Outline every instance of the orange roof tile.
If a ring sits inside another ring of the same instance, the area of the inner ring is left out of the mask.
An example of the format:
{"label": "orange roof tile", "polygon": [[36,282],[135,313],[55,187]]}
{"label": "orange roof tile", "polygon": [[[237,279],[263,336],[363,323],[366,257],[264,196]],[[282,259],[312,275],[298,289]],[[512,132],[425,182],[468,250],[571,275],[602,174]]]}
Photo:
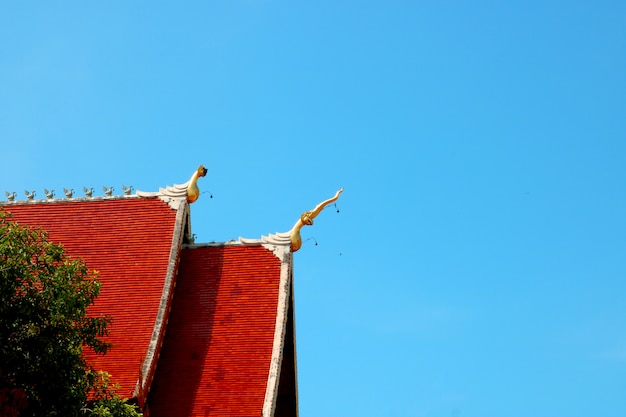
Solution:
{"label": "orange roof tile", "polygon": [[94,198],[94,199],[38,201],[15,204],[8,204],[3,207],[18,223],[33,226],[40,226],[48,232],[50,240],[61,244],[71,256],[84,259],[88,267],[99,271],[102,284],[101,293],[89,310],[90,315],[110,314],[114,319],[109,327],[110,333],[106,340],[114,345],[105,356],[97,356],[91,351],[85,351],[85,355],[95,368],[110,372],[113,382],[120,384],[122,396],[134,396],[143,369],[143,385],[148,387],[163,334],[168,304],[174,283],[176,263],[182,241],[182,229],[187,206],[175,211],[158,198]]}
{"label": "orange roof tile", "polygon": [[271,415],[276,398],[276,389],[286,325],[287,297],[290,293],[291,255],[281,261],[272,251],[261,245],[249,246],[193,246],[182,251],[177,287],[164,343],[148,403],[151,417],[204,416],[252,416]]}

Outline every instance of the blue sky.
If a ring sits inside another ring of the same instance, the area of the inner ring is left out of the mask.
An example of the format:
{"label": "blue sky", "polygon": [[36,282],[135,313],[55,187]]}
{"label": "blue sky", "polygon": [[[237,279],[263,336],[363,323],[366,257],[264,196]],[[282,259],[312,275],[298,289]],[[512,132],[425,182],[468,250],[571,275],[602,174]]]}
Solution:
{"label": "blue sky", "polygon": [[206,192],[192,207],[192,226],[200,241],[223,241],[289,230],[300,214],[345,187],[336,207],[328,207],[303,234],[304,246],[295,256],[296,315],[300,416],[521,417],[625,416],[626,412],[626,162],[626,3],[614,1],[471,2],[265,1],[195,2],[3,2],[0,6],[0,86],[1,192],[33,190],[43,199],[43,189],[96,187],[113,185],[120,194],[122,183],[146,191],[187,180],[201,162],[210,170],[199,186]]}

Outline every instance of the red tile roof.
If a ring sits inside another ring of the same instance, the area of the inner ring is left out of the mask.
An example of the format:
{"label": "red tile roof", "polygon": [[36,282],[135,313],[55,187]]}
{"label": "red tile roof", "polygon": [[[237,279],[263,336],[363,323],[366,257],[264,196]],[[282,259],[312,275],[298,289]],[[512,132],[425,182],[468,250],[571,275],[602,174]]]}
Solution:
{"label": "red tile roof", "polygon": [[[287,313],[284,296],[290,291],[290,262],[283,262],[264,246],[235,246],[192,247],[182,251],[176,291],[164,343],[148,403],[151,417],[204,416],[260,416],[265,406],[275,403],[276,392],[272,392],[271,374],[272,362],[280,361]],[[276,339],[281,341],[277,350]]]}
{"label": "red tile roof", "polygon": [[71,256],[83,258],[89,268],[98,270],[102,284],[101,293],[89,310],[92,315],[106,314],[114,317],[107,340],[114,345],[105,356],[97,356],[91,351],[86,351],[85,355],[95,368],[111,373],[113,382],[120,384],[122,396],[133,396],[143,365],[149,383],[164,327],[164,309],[171,294],[176,263],[181,241],[180,233],[184,216],[157,198],[101,198],[90,200],[54,200],[50,202],[31,202],[5,205],[4,209],[11,213],[18,223],[42,227],[49,232],[50,241],[61,243]]}
{"label": "red tile roof", "polygon": [[297,416],[297,392],[292,287],[292,256],[288,244],[244,240],[232,244],[196,245],[183,248],[184,237],[189,235],[189,205],[183,200],[169,204],[156,197],[109,197],[6,203],[4,207],[18,223],[42,227],[49,232],[50,240],[61,243],[71,256],[83,258],[89,268],[99,270],[102,285],[101,294],[88,312],[93,315],[113,315],[108,341],[114,345],[105,356],[97,356],[89,351],[84,354],[95,367],[111,373],[113,382],[121,385],[120,394],[126,397],[136,396],[141,407],[147,400],[146,417],[215,416]]}

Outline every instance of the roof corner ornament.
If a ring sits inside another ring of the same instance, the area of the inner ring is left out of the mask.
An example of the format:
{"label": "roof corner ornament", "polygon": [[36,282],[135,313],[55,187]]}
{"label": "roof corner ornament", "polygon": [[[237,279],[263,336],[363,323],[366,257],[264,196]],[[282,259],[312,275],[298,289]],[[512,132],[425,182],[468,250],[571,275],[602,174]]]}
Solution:
{"label": "roof corner ornament", "polygon": [[53,199],[55,194],[55,190],[54,189],[48,190],[44,188],[44,192],[46,196],[47,199]]}
{"label": "roof corner ornament", "polygon": [[182,201],[190,203],[196,202],[200,195],[200,191],[197,182],[200,177],[206,176],[208,170],[201,164],[196,170],[188,181],[182,184],[176,184],[159,189],[159,192],[149,192],[137,191],[136,194],[141,197],[152,197],[156,196],[169,204],[172,208],[177,209]]}
{"label": "roof corner ornament", "polygon": [[[324,201],[319,204],[312,210],[303,213],[290,231],[271,234],[262,236],[260,241],[264,246],[267,245],[276,248],[277,246],[286,247],[288,244],[292,253],[300,249],[303,243],[300,235],[300,231],[303,226],[309,226],[313,224],[313,219],[328,205],[336,201],[341,193],[343,192],[343,188],[340,188],[333,197]],[[249,239],[240,237],[238,242],[245,245],[250,244],[258,244],[259,240],[257,239]]]}
{"label": "roof corner ornament", "polygon": [[88,187],[83,187],[83,191],[84,191],[86,197],[91,198],[93,195],[94,189],[93,187],[87,188]]}
{"label": "roof corner ornament", "polygon": [[338,199],[340,194],[343,192],[343,188],[342,188],[336,192],[335,196],[320,203],[312,210],[303,213],[297,221],[290,232],[291,251],[294,252],[300,249],[302,245],[302,239],[300,233],[301,228],[304,226],[308,226],[313,225],[314,221],[313,220],[326,206]]}
{"label": "roof corner ornament", "polygon": [[68,198],[73,198],[74,189],[72,188],[68,189],[64,188],[64,193],[67,199]]}
{"label": "roof corner ornament", "polygon": [[10,193],[7,191],[5,191],[5,195],[6,195],[8,201],[14,201],[15,199],[16,194],[15,191],[14,191]]}
{"label": "roof corner ornament", "polygon": [[30,192],[27,190],[25,190],[25,194],[28,200],[30,201],[34,200],[35,195],[35,191]]}
{"label": "roof corner ornament", "polygon": [[188,184],[186,190],[186,198],[188,203],[192,203],[196,201],[199,197],[200,191],[197,185],[198,178],[206,176],[208,170],[201,164],[186,184]]}

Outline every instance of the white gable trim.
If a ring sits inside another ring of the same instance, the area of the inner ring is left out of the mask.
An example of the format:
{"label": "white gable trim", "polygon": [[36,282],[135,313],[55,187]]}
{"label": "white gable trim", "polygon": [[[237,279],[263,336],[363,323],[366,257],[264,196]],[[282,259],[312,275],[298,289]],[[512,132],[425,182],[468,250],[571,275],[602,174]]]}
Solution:
{"label": "white gable trim", "polygon": [[280,284],[274,338],[268,380],[262,414],[263,417],[272,417],[275,411],[278,393],[278,386],[280,377],[282,361],[288,317],[289,302],[290,298],[292,277],[292,255],[289,246],[275,246],[273,252],[281,261]]}

